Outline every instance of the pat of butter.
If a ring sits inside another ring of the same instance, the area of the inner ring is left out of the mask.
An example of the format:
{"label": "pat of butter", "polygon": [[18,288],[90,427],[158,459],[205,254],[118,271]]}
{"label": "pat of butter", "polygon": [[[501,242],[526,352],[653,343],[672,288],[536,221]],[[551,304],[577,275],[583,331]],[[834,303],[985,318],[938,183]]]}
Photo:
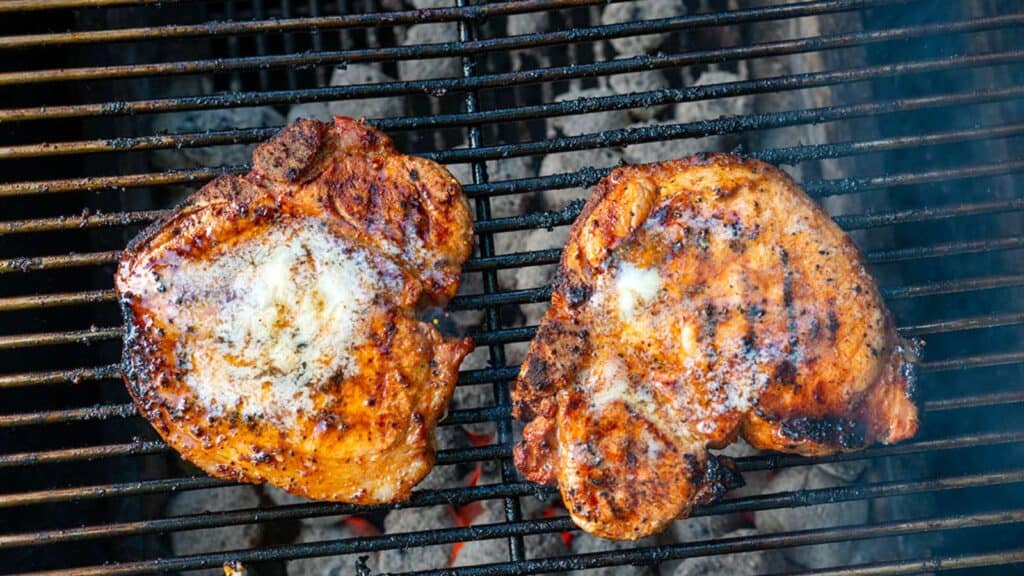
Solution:
{"label": "pat of butter", "polygon": [[316,389],[333,378],[348,376],[359,370],[352,353],[366,338],[360,326],[377,294],[385,290],[380,273],[366,253],[331,233],[322,222],[314,219],[298,219],[279,224],[207,261],[186,261],[168,276],[169,292],[160,295],[183,330],[176,353],[187,361],[184,380],[210,415],[217,416],[232,410],[243,416],[275,417],[288,424],[299,414],[313,412]]}
{"label": "pat of butter", "polygon": [[663,283],[661,276],[656,269],[639,268],[630,263],[622,263],[615,279],[615,290],[617,295],[620,317],[624,320],[632,320],[637,308],[647,303],[657,295],[661,288]]}

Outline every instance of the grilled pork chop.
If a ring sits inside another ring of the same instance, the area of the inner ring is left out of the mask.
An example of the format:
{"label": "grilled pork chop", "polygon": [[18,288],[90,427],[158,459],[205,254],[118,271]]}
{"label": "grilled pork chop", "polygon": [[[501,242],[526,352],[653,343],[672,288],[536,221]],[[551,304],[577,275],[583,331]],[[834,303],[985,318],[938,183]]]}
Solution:
{"label": "grilled pork chop", "polygon": [[892,443],[914,436],[918,426],[911,349],[897,335],[876,286],[851,241],[784,173],[764,163],[715,153],[656,164],[620,167],[599,184],[573,227],[556,278],[552,300],[513,389],[514,415],[527,423],[514,455],[517,466],[526,477],[540,483],[556,482],[575,523],[592,534],[615,539],[636,539],[657,532],[707,494],[708,448],[722,448],[741,436],[755,447],[813,456],[855,450],[875,442]]}
{"label": "grilled pork chop", "polygon": [[254,150],[252,171],[242,177],[224,176],[213,181],[135,239],[122,256],[115,282],[125,316],[124,378],[136,404],[170,446],[211,475],[248,482],[267,482],[309,498],[358,503],[378,503],[404,499],[434,464],[433,430],[452,394],[460,361],[473,348],[469,340],[447,338],[416,316],[422,306],[443,305],[457,290],[461,266],[471,252],[472,233],[469,209],[458,183],[444,168],[428,160],[400,155],[385,135],[351,119],[339,117],[331,124],[300,119]]}

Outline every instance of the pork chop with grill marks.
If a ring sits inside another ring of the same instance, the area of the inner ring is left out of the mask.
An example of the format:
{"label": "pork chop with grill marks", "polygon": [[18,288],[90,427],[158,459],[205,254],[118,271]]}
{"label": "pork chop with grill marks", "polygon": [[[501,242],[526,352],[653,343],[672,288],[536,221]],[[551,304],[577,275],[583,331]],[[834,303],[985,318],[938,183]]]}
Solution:
{"label": "pork chop with grill marks", "polygon": [[860,449],[874,442],[893,443],[915,435],[919,418],[914,400],[913,349],[898,337],[876,286],[851,241],[820,208],[782,172],[764,163],[715,153],[657,164],[620,167],[599,184],[573,227],[557,274],[551,303],[513,388],[513,415],[527,423],[514,455],[517,466],[528,479],[556,483],[575,522],[589,533],[616,539],[637,539],[660,530],[709,494],[708,473],[717,469],[705,450],[726,446],[741,436],[755,447],[813,456]]}
{"label": "pork chop with grill marks", "polygon": [[434,464],[434,426],[451,397],[461,359],[473,348],[469,339],[443,337],[434,326],[416,319],[421,307],[444,305],[457,290],[461,266],[471,252],[472,232],[469,209],[458,183],[444,168],[428,160],[400,155],[385,135],[354,120],[338,116],[332,124],[299,119],[254,151],[252,171],[242,176],[223,176],[208,184],[130,243],[121,260],[115,282],[125,316],[124,378],[136,404],[170,446],[211,475],[248,482],[267,482],[309,498],[360,503],[389,502],[406,498]]}

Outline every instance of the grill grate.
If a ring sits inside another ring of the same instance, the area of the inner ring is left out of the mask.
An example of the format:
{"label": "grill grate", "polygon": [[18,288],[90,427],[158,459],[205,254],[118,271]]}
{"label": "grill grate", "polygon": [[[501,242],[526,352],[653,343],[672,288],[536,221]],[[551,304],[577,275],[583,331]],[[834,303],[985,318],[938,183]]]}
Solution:
{"label": "grill grate", "polygon": [[[1021,158],[1014,150],[1024,134],[1024,45],[1019,37],[1024,11],[1018,1],[816,0],[804,2],[685,0],[686,12],[608,23],[600,16],[623,0],[519,0],[415,9],[427,0],[9,0],[0,6],[0,109],[0,442],[0,573],[133,574],[213,569],[238,560],[267,575],[285,574],[291,560],[499,540],[502,554],[472,566],[406,565],[402,574],[440,575],[561,574],[593,568],[613,574],[671,574],[679,560],[866,540],[885,554],[809,566],[787,556],[788,573],[842,575],[962,571],[995,575],[1024,562],[1024,469],[1015,466],[1023,446],[1024,287]],[[735,462],[751,479],[778,476],[815,466],[866,463],[868,472],[834,485],[742,493],[695,512],[697,518],[755,518],[754,513],[866,502],[868,521],[642,542],[625,548],[585,549],[575,545],[538,555],[530,539],[582,538],[566,517],[532,509],[558,496],[553,489],[520,482],[510,459],[513,436],[508,388],[537,311],[551,294],[545,281],[520,284],[560,258],[558,235],[580,213],[580,200],[554,205],[548,195],[595,184],[610,166],[585,160],[543,173],[534,168],[542,157],[587,158],[596,151],[618,154],[644,144],[724,138],[751,156],[788,167],[860,245],[903,334],[930,341],[921,371],[926,422],[918,439],[819,459],[767,453],[739,456]],[[262,501],[214,512],[169,512],[166,503],[181,494],[223,493],[231,483],[206,477],[185,466],[136,413],[118,379],[120,329],[110,275],[127,238],[165,212],[180,195],[223,173],[248,169],[230,161],[161,166],[157,156],[219,151],[264,140],[278,129],[290,105],[358,100],[367,104],[401,98],[408,115],[370,120],[394,136],[401,149],[453,165],[475,209],[476,252],[465,268],[466,289],[449,306],[479,347],[459,377],[459,391],[485,391],[491,402],[456,406],[441,425],[443,433],[493,426],[491,442],[441,446],[438,468],[489,473],[484,484],[420,488],[409,502],[379,507]],[[313,519],[355,514],[377,524],[391,511],[462,506],[498,502],[499,517],[467,525],[433,524],[386,534],[347,533],[306,541],[287,531]],[[168,544],[174,534],[259,525],[263,538],[243,548],[188,553]],[[373,66],[393,77],[411,60],[425,69],[454,60],[458,74],[329,85],[334,66]],[[155,119],[271,109],[278,121],[159,132]],[[682,104],[702,112],[693,117],[605,126],[587,114],[668,109]],[[430,43],[401,44],[410,26],[431,23],[455,31]],[[611,78],[662,73],[663,85],[615,91]],[[664,37],[660,49],[620,54],[616,41]],[[712,105],[731,98],[753,103],[753,110],[720,114]],[[511,32],[513,18],[546,18],[553,26]],[[735,78],[694,84],[704,71],[733,71]],[[505,241],[540,230],[544,245]],[[580,126],[571,131],[551,127],[568,116]],[[630,2],[641,16],[655,0]],[[521,175],[510,168],[520,160],[534,167]],[[506,202],[521,198],[525,208],[509,213]]]}

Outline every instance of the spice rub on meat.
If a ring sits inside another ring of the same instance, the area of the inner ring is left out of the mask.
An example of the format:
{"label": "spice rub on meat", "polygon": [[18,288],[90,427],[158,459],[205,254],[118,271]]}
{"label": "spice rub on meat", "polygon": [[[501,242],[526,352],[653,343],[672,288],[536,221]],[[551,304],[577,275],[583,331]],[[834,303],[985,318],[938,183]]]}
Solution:
{"label": "spice rub on meat", "polygon": [[755,447],[812,456],[859,449],[875,442],[892,443],[914,436],[918,426],[911,347],[899,338],[877,288],[852,242],[819,207],[782,172],[764,163],[724,154],[709,154],[656,164],[619,167],[598,185],[572,229],[555,282],[552,300],[512,391],[514,415],[527,423],[514,458],[524,476],[539,483],[557,482],[572,519],[585,531],[608,538],[636,539],[658,531],[709,495],[709,458],[705,449],[724,447],[741,436]]}
{"label": "spice rub on meat", "polygon": [[472,230],[468,205],[456,180],[437,163],[397,153],[387,136],[350,118],[337,117],[332,124],[300,119],[254,150],[252,171],[242,176],[223,176],[211,182],[130,243],[120,262],[115,281],[126,324],[123,364],[124,379],[139,408],[169,445],[211,475],[246,482],[266,482],[310,498],[358,503],[378,503],[404,499],[434,464],[434,428],[452,395],[459,364],[472,347],[470,340],[443,337],[434,326],[416,319],[422,306],[443,306],[457,291],[461,266],[471,252]]}

